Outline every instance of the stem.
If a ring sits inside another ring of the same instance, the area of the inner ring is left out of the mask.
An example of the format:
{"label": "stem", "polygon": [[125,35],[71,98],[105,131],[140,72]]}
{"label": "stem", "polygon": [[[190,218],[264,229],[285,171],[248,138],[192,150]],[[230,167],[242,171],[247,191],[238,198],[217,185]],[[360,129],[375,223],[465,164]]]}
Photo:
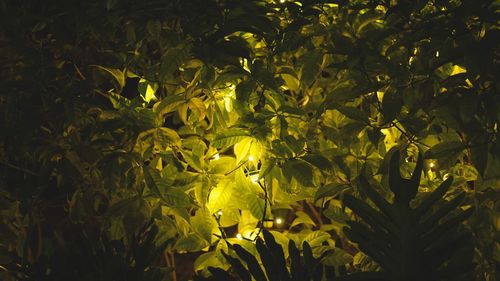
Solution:
{"label": "stem", "polygon": [[321,218],[321,214],[316,210],[315,206],[311,204],[312,203],[306,201],[306,203],[309,208],[314,216],[318,222],[319,226],[322,226],[323,224],[323,222]]}
{"label": "stem", "polygon": [[259,222],[258,225],[259,230],[258,231],[256,236],[254,240],[255,242],[259,237],[260,233],[261,233],[264,226],[264,223],[267,210],[268,195],[266,185],[264,179],[264,185],[262,185],[259,181],[258,184],[263,190],[264,192],[264,208],[262,218]]}
{"label": "stem", "polygon": [[2,164],[13,169],[24,172],[28,174],[36,176],[41,176],[35,172],[25,168],[20,167],[10,163],[6,162],[2,160],[0,160],[0,164]]}
{"label": "stem", "polygon": [[241,167],[249,161],[247,160],[241,163],[236,167],[232,170],[224,174],[224,176],[227,176],[239,169]]}

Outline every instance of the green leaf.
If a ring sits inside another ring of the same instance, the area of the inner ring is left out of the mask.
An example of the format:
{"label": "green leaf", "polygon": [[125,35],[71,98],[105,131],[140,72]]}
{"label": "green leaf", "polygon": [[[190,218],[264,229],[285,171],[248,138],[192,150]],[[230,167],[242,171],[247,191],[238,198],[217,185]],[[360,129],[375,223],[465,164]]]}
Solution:
{"label": "green leaf", "polygon": [[305,53],[301,58],[302,63],[302,67],[300,71],[300,81],[302,89],[307,89],[310,85],[316,78],[321,70],[321,66],[323,61],[323,54],[321,50],[316,50],[309,52]]}
{"label": "green leaf", "polygon": [[217,226],[217,224],[213,216],[205,209],[200,209],[196,211],[194,216],[190,218],[190,223],[192,228],[194,232],[198,233],[204,240],[210,243],[211,241],[212,232],[213,228]]}
{"label": "green leaf", "polygon": [[153,110],[157,115],[159,119],[163,120],[164,115],[177,110],[179,106],[185,102],[185,100],[182,96],[174,95],[170,95],[158,102],[153,106]]}
{"label": "green leaf", "polygon": [[155,169],[145,166],[143,168],[144,178],[148,187],[157,195],[161,198],[164,199],[163,195],[162,191],[163,192],[170,188],[166,185],[166,181],[163,180],[159,171]]}
{"label": "green leaf", "polygon": [[195,252],[199,251],[208,246],[209,246],[209,244],[205,239],[201,238],[198,234],[194,233],[190,233],[185,237],[183,237],[178,240],[174,246],[175,247],[173,248],[182,253],[183,252]]}
{"label": "green leaf", "polygon": [[166,147],[173,145],[179,147],[181,146],[181,139],[177,132],[169,128],[163,127],[159,127],[154,131],[154,135],[155,145],[158,145],[162,150]]}
{"label": "green leaf", "polygon": [[284,175],[287,179],[290,182],[293,177],[303,186],[307,187],[312,185],[312,175],[313,171],[311,166],[305,162],[301,160],[296,159],[292,159],[285,162],[282,166],[282,170]]}
{"label": "green leaf", "polygon": [[200,122],[205,118],[207,111],[204,103],[201,99],[197,98],[191,98],[188,102],[187,104],[189,108],[196,117],[197,117],[197,121]]}
{"label": "green leaf", "polygon": [[259,198],[257,195],[253,194],[247,194],[245,197],[247,204],[247,208],[255,218],[260,220],[263,216],[264,208],[264,204],[265,204],[264,200]]}
{"label": "green leaf", "polygon": [[314,196],[314,200],[316,203],[316,201],[326,197],[333,196],[337,195],[338,194],[348,187],[348,185],[333,182],[325,185],[321,185],[316,191],[315,195]]}
{"label": "green leaf", "polygon": [[321,246],[323,242],[329,239],[330,239],[330,235],[326,232],[322,231],[313,231],[304,238],[303,242],[307,242],[312,248],[316,247]]}
{"label": "green leaf", "polygon": [[266,68],[262,61],[258,60],[253,63],[252,69],[252,73],[253,77],[263,85],[268,88],[275,91],[275,92],[279,93],[281,92],[273,74]]}
{"label": "green leaf", "polygon": [[293,221],[290,226],[290,228],[294,228],[293,227],[298,225],[303,224],[314,226],[316,226],[315,222],[309,217],[309,215],[304,212],[300,211],[298,211],[294,214],[297,216]]}
{"label": "green leaf", "polygon": [[462,142],[458,141],[449,141],[447,142],[443,142],[436,145],[427,150],[425,154],[425,158],[438,159],[456,158],[466,147]]}
{"label": "green leaf", "polygon": [[402,95],[391,88],[384,93],[382,101],[382,110],[384,117],[384,121],[387,123],[393,121],[399,114],[403,105]]}
{"label": "green leaf", "polygon": [[120,90],[125,86],[125,79],[126,79],[125,75],[121,70],[113,68],[109,68],[97,65],[92,65],[90,66],[96,67],[101,70],[105,71],[113,76],[118,83],[120,87],[119,91]]}
{"label": "green leaf", "polygon": [[259,171],[259,179],[261,179],[265,177],[266,175],[270,173],[273,168],[276,164],[276,159],[272,158],[271,159],[267,159],[263,161],[262,165]]}
{"label": "green leaf", "polygon": [[368,114],[362,111],[355,107],[344,106],[340,105],[335,105],[337,106],[332,107],[336,109],[344,115],[352,119],[360,122],[364,124],[369,124],[369,121]]}
{"label": "green leaf", "polygon": [[248,137],[250,134],[245,130],[237,128],[233,128],[224,131],[217,134],[211,142],[211,144],[215,147],[219,148],[224,147],[228,147],[235,144]]}
{"label": "green leaf", "polygon": [[321,155],[317,154],[307,154],[303,156],[302,155],[301,159],[314,166],[321,170],[323,173],[324,171],[331,172],[333,169],[333,167],[329,160],[325,157]]}

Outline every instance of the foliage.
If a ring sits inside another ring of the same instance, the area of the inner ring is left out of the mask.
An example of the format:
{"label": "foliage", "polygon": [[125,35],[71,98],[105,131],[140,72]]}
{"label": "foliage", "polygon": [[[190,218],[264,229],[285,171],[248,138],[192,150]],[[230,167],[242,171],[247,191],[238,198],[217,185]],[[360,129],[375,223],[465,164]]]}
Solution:
{"label": "foliage", "polygon": [[383,273],[388,280],[471,280],[473,267],[472,260],[474,250],[471,233],[461,228],[460,222],[468,218],[472,213],[472,209],[462,210],[450,218],[450,212],[457,208],[464,199],[464,192],[439,205],[438,209],[432,207],[446,194],[453,181],[452,177],[447,179],[429,195],[422,199],[418,205],[410,207],[410,203],[417,194],[423,167],[423,161],[420,156],[410,179],[405,179],[401,177],[399,169],[399,153],[394,153],[391,159],[389,174],[389,187],[394,195],[394,201],[389,203],[375,191],[370,188],[365,179],[361,178],[366,194],[378,208],[379,212],[363,201],[348,195],[344,198],[345,204],[361,217],[369,226],[353,221],[348,221],[348,226],[344,231],[351,240],[359,244],[359,248],[373,258],[383,269]]}
{"label": "foliage", "polygon": [[[243,280],[250,280],[253,278],[260,281],[271,280],[320,280],[323,275],[323,268],[318,259],[314,258],[309,242],[305,241],[302,246],[303,251],[303,255],[301,255],[295,243],[291,239],[287,247],[290,254],[290,263],[288,267],[282,246],[276,243],[275,239],[269,231],[264,230],[263,233],[265,244],[261,238],[256,240],[256,245],[259,256],[265,271],[261,267],[257,259],[249,252],[237,244],[231,246],[240,259],[232,257],[223,252],[224,257],[229,261],[237,275]],[[210,278],[196,277],[195,280],[238,280],[227,272],[219,268],[210,267],[208,268],[212,275]],[[333,274],[327,277],[329,281],[335,277],[335,273],[334,268],[329,268],[328,274]],[[246,268],[239,259],[244,261],[247,266]]]}
{"label": "foliage", "polygon": [[[403,151],[402,175],[408,177],[419,150],[424,152],[423,175],[415,201],[438,189],[445,176],[455,178],[448,191],[451,196],[464,192],[464,207],[474,206],[474,212],[464,225],[472,231],[476,280],[495,280],[500,259],[498,239],[498,190],[500,178],[498,67],[498,2],[491,0],[418,1],[400,0],[332,0],[276,1],[272,0],[24,1],[0,0],[0,105],[2,138],[0,142],[0,276],[7,281],[17,277],[6,264],[18,264],[22,268],[51,264],[78,233],[98,233],[88,240],[94,249],[115,249],[104,245],[120,243],[119,259],[128,262],[134,239],[142,235],[144,223],[150,221],[158,228],[155,246],[167,241],[164,258],[158,257],[152,263],[173,268],[172,278],[189,279],[193,271],[207,275],[209,266],[226,269],[229,265],[222,254],[232,244],[239,244],[252,254],[258,253],[253,242],[264,228],[271,229],[278,244],[286,247],[291,240],[298,246],[307,241],[315,258],[327,253],[321,263],[351,272],[376,270],[379,266],[348,240],[343,228],[357,217],[342,202],[349,194],[366,201],[357,184],[363,176],[384,199],[391,200],[389,166],[392,153]],[[82,258],[74,258],[72,266],[79,268]],[[195,255],[193,267],[183,268]]]}

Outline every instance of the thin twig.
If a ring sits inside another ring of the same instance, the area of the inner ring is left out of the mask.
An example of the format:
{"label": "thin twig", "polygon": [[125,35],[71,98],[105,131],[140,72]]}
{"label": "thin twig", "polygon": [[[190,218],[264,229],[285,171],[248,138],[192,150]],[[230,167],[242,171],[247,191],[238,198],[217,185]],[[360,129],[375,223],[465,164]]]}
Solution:
{"label": "thin twig", "polygon": [[261,233],[264,226],[264,223],[267,210],[268,195],[266,185],[264,179],[264,185],[262,185],[259,181],[258,184],[263,190],[264,192],[264,206],[262,218],[259,222],[258,226],[258,230],[259,229],[255,238],[254,239],[255,242],[259,237],[260,233]]}
{"label": "thin twig", "polygon": [[249,161],[247,160],[241,163],[236,167],[232,170],[224,174],[224,176],[227,176],[239,169],[241,167]]}
{"label": "thin twig", "polygon": [[6,162],[2,160],[0,160],[0,164],[2,164],[6,166],[23,172],[36,176],[40,176],[39,174],[35,172],[25,168],[20,167],[10,163]]}

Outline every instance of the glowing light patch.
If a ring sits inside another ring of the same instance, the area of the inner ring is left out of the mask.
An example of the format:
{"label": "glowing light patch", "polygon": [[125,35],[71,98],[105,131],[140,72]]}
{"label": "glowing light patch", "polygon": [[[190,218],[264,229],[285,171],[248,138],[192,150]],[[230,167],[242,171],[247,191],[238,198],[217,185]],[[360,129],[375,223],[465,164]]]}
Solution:
{"label": "glowing light patch", "polygon": [[243,237],[239,232],[236,236],[236,237],[238,240],[242,240],[243,238]]}
{"label": "glowing light patch", "polygon": [[250,176],[250,180],[254,183],[257,183],[259,180],[259,175],[257,174],[252,175]]}
{"label": "glowing light patch", "polygon": [[213,158],[215,160],[219,160],[220,159],[220,155],[218,153],[214,155]]}
{"label": "glowing light patch", "polygon": [[275,220],[276,224],[281,225],[283,222],[284,221],[280,218],[278,218]]}
{"label": "glowing light patch", "polygon": [[432,161],[429,165],[430,168],[434,168],[435,167],[435,163],[433,162]]}
{"label": "glowing light patch", "polygon": [[248,161],[253,162],[254,161],[254,157],[253,156],[249,156],[248,159]]}
{"label": "glowing light patch", "polygon": [[223,213],[222,211],[218,211],[217,213],[220,217]]}
{"label": "glowing light patch", "polygon": [[436,55],[434,56],[439,57],[440,55],[439,51],[436,51]]}

